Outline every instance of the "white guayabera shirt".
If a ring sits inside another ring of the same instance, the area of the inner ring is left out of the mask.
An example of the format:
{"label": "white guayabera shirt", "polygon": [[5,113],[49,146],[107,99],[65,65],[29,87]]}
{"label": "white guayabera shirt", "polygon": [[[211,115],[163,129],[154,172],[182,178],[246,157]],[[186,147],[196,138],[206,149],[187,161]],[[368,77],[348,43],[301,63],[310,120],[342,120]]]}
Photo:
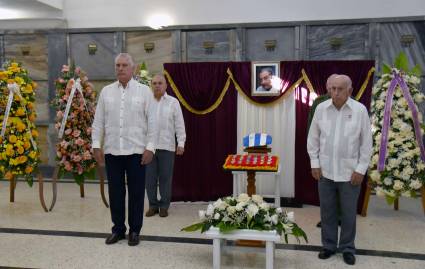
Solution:
{"label": "white guayabera shirt", "polygon": [[177,99],[165,93],[160,99],[159,101],[155,99],[154,103],[157,107],[158,137],[156,143],[156,149],[166,150],[175,152],[176,148],[175,141],[177,136],[177,146],[184,148],[186,137],[185,126],[182,111],[179,103]]}
{"label": "white guayabera shirt", "polygon": [[333,105],[332,99],[325,101],[318,105],[314,114],[307,140],[307,149],[311,162],[311,168],[321,168],[322,175],[327,178],[337,182],[343,182],[350,181],[353,171],[364,175],[366,173],[372,153],[372,137],[370,120],[365,106],[349,97],[347,101],[339,110]]}
{"label": "white guayabera shirt", "polygon": [[101,148],[103,140],[103,149],[105,154],[120,155],[142,154],[145,149],[155,152],[155,138],[157,133],[156,112],[153,106],[153,95],[150,88],[131,79],[125,88],[117,81],[104,87],[100,94],[92,127],[92,148]]}

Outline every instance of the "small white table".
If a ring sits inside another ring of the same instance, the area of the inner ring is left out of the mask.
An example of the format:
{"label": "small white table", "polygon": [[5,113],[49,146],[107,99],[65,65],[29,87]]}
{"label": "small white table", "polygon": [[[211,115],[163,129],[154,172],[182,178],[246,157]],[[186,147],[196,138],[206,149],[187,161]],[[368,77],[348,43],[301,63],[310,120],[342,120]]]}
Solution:
{"label": "small white table", "polygon": [[265,250],[266,254],[266,269],[273,269],[274,265],[275,243],[280,241],[281,239],[279,235],[276,231],[268,231],[246,230],[239,230],[233,231],[229,233],[220,233],[218,228],[212,227],[207,231],[205,233],[206,236],[213,239],[213,269],[220,269],[221,265],[221,259],[222,251],[225,246],[225,240],[253,240],[264,241],[266,242],[266,246]]}
{"label": "small white table", "polygon": [[[275,182],[275,191],[274,195],[261,195],[264,197],[270,197],[274,198],[275,202],[274,204],[276,208],[280,207],[280,163],[276,172],[261,171],[256,171],[255,174],[258,175],[264,175],[271,176],[274,178]],[[233,177],[233,197],[237,197],[239,193],[238,180],[238,175],[247,175],[247,171],[232,171]]]}

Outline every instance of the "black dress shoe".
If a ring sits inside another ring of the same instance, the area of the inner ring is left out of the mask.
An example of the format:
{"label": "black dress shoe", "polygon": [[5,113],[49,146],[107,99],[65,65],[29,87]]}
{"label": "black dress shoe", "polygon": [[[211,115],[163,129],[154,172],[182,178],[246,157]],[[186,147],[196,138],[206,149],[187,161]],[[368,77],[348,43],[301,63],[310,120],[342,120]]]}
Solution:
{"label": "black dress shoe", "polygon": [[138,245],[140,240],[139,235],[139,234],[133,232],[129,234],[128,243],[129,246],[134,246]]}
{"label": "black dress shoe", "polygon": [[343,255],[343,259],[346,264],[350,265],[354,265],[355,263],[355,258],[354,254],[353,254],[349,252],[344,252]]}
{"label": "black dress shoe", "polygon": [[125,239],[125,235],[121,234],[113,233],[106,238],[105,242],[107,245],[116,243],[117,242],[120,240]]}
{"label": "black dress shoe", "polygon": [[316,225],[316,227],[321,228],[321,221],[319,221]]}
{"label": "black dress shoe", "polygon": [[318,255],[319,259],[327,259],[331,257],[331,256],[335,254],[335,252],[327,249],[322,249],[319,253]]}

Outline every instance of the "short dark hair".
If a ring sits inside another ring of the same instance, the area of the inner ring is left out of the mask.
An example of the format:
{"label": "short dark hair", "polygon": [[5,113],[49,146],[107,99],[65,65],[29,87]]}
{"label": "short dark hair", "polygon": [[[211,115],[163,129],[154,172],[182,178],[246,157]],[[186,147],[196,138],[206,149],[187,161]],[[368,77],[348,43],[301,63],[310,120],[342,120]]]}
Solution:
{"label": "short dark hair", "polygon": [[274,73],[273,69],[269,67],[264,67],[266,68],[262,68],[259,73],[260,74],[264,72],[266,72],[273,76],[274,74]]}

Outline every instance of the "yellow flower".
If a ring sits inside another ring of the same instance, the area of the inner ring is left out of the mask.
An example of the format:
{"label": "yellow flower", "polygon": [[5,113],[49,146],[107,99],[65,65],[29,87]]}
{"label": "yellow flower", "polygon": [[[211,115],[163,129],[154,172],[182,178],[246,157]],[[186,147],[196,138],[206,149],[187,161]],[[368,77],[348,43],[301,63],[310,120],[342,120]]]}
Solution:
{"label": "yellow flower", "polygon": [[13,174],[9,171],[4,175],[5,179],[10,180],[13,178]]}
{"label": "yellow flower", "polygon": [[11,135],[10,137],[9,135],[9,142],[11,143],[15,143],[17,141],[17,137],[15,135]]}
{"label": "yellow flower", "polygon": [[7,73],[3,71],[0,71],[0,80],[3,80],[7,78]]}
{"label": "yellow flower", "polygon": [[23,156],[19,156],[17,159],[18,164],[21,164],[27,162],[28,158],[27,157],[22,155]]}
{"label": "yellow flower", "polygon": [[28,141],[24,141],[24,144],[23,145],[25,150],[29,149],[31,145]]}
{"label": "yellow flower", "polygon": [[28,117],[28,119],[32,122],[34,122],[36,118],[36,114],[35,113],[31,113]]}
{"label": "yellow flower", "polygon": [[18,132],[21,132],[25,130],[26,126],[24,123],[20,122],[19,121],[16,125],[16,130],[17,128]]}
{"label": "yellow flower", "polygon": [[10,66],[11,64],[11,66],[17,68],[15,67],[19,67],[19,64],[16,62],[11,62]]}
{"label": "yellow flower", "polygon": [[22,92],[27,93],[31,93],[33,92],[33,88],[31,84],[27,84],[23,89]]}
{"label": "yellow flower", "polygon": [[18,108],[16,112],[16,116],[24,116],[25,114],[25,113],[24,109],[20,107],[21,108]]}
{"label": "yellow flower", "polygon": [[35,151],[31,151],[29,154],[29,156],[31,159],[35,159],[37,156],[37,152]]}
{"label": "yellow flower", "polygon": [[32,172],[33,170],[34,169],[30,166],[27,166],[25,169],[25,173],[28,174]]}
{"label": "yellow flower", "polygon": [[24,79],[23,79],[20,77],[15,77],[15,80],[18,85],[21,85],[25,83]]}
{"label": "yellow flower", "polygon": [[18,154],[23,154],[24,152],[24,148],[20,146],[19,146],[17,150],[18,152]]}
{"label": "yellow flower", "polygon": [[18,165],[19,163],[18,164],[18,159],[17,158],[15,159],[11,158],[9,161],[9,165],[14,166]]}
{"label": "yellow flower", "polygon": [[33,129],[31,132],[32,136],[34,137],[38,137],[38,135],[39,135],[37,130]]}

